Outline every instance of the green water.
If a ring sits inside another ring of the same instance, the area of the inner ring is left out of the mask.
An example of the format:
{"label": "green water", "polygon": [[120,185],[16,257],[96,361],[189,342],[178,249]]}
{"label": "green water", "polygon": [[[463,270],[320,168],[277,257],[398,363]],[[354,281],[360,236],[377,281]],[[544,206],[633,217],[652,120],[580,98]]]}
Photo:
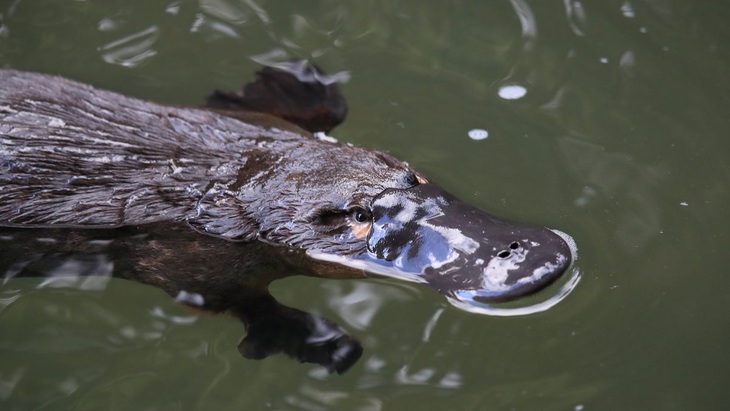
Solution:
{"label": "green water", "polygon": [[[360,339],[366,351],[360,361],[343,377],[279,356],[257,362],[242,359],[235,348],[244,331],[236,319],[197,314],[179,306],[159,290],[122,281],[49,286],[39,279],[17,279],[0,284],[0,410],[405,410],[717,410],[729,408],[730,281],[723,262],[729,245],[730,109],[730,4],[720,1],[653,0],[587,1],[266,1],[240,0],[157,1],[0,0],[0,63],[1,67],[54,73],[131,95],[174,104],[197,104],[214,88],[234,89],[250,77],[262,56],[279,49],[291,56],[310,57],[331,72],[349,72],[351,80],[342,87],[350,105],[349,119],[332,134],[341,140],[390,151],[466,201],[499,215],[558,228],[576,237],[582,280],[572,294],[549,311],[524,317],[499,318],[463,313],[423,287],[391,281],[338,281],[296,277],[277,282],[271,290],[282,303],[326,316]],[[467,133],[475,128],[489,131],[487,139],[475,141]],[[503,98],[508,85],[527,92]]]}

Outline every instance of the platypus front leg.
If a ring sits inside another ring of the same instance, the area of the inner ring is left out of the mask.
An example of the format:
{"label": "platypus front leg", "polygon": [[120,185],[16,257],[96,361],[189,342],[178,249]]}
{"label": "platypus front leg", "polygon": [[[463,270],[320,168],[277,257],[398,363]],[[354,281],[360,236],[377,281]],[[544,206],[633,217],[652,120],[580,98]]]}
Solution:
{"label": "platypus front leg", "polygon": [[281,305],[270,295],[261,297],[237,309],[233,309],[233,314],[242,320],[247,327],[247,336],[241,340],[238,348],[243,357],[250,359],[262,359],[280,352],[300,361],[322,365],[330,372],[343,373],[358,361],[363,351],[361,344],[336,324],[320,316]]}

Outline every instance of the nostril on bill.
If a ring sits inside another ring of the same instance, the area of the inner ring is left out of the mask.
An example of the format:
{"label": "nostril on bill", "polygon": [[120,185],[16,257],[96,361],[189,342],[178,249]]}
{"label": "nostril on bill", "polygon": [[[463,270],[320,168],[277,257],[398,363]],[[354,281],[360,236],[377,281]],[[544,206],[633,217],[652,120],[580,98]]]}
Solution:
{"label": "nostril on bill", "polygon": [[508,245],[508,249],[503,250],[498,253],[497,252],[497,257],[504,259],[506,259],[512,256],[512,251],[516,251],[522,248],[520,243],[516,241],[513,242]]}
{"label": "nostril on bill", "polygon": [[509,250],[502,250],[504,251],[500,251],[497,255],[499,257],[505,259],[510,257],[511,253]]}

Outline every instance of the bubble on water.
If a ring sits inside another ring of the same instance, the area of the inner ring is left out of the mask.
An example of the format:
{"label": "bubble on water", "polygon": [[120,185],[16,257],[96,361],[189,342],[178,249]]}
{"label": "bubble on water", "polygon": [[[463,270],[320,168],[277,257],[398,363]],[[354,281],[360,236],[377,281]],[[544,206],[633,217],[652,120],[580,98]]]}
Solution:
{"label": "bubble on water", "polygon": [[523,97],[527,94],[527,90],[525,87],[518,85],[508,85],[500,87],[498,94],[502,99],[509,100],[514,100],[519,99]]}
{"label": "bubble on water", "polygon": [[468,132],[469,139],[470,138],[473,140],[482,140],[487,138],[489,134],[487,130],[481,129],[473,129]]}

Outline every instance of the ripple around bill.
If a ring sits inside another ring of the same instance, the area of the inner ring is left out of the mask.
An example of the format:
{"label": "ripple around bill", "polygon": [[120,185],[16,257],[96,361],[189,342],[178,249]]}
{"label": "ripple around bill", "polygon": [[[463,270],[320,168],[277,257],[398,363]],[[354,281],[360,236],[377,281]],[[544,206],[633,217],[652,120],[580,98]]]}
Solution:
{"label": "ripple around bill", "polygon": [[572,258],[572,263],[561,278],[554,284],[539,292],[535,296],[523,298],[516,301],[505,303],[485,303],[476,300],[477,292],[471,290],[463,291],[452,297],[447,296],[448,301],[456,307],[462,310],[478,314],[493,316],[522,316],[546,311],[565,299],[577,286],[581,279],[580,270],[577,264],[578,257],[577,246],[574,240],[569,235],[558,230],[551,230],[566,241],[571,250]]}
{"label": "ripple around bill", "polygon": [[[561,277],[553,284],[540,291],[534,295],[521,298],[517,300],[503,303],[485,303],[477,300],[479,291],[469,290],[457,292],[455,296],[446,296],[447,300],[454,306],[462,310],[473,313],[492,316],[519,316],[533,314],[545,311],[555,306],[569,295],[577,286],[581,278],[580,269],[577,264],[578,257],[577,246],[572,237],[558,230],[551,229],[567,243],[571,251],[572,263]],[[306,254],[317,260],[332,262],[360,270],[364,272],[416,283],[422,283],[426,282],[420,274],[400,270],[396,267],[382,265],[375,262],[355,259],[338,255],[310,251]]]}

